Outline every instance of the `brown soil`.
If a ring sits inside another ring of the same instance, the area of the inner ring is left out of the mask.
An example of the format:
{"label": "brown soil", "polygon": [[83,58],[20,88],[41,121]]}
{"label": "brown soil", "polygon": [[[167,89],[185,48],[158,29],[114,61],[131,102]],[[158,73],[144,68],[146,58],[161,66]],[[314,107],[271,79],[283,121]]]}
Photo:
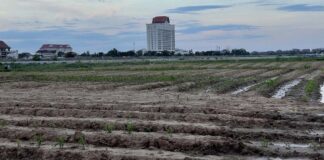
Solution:
{"label": "brown soil", "polygon": [[[324,138],[324,116],[318,115],[324,113],[324,108],[318,104],[309,105],[288,99],[278,100],[257,96],[236,96],[213,94],[181,93],[171,90],[154,89],[172,85],[168,83],[154,83],[138,86],[119,86],[118,84],[72,83],[9,82],[1,84],[0,93],[0,157],[7,159],[117,159],[212,159],[249,159],[278,157],[287,158],[324,159],[324,151],[322,139]],[[265,76],[281,74],[281,72],[267,72],[261,70],[243,72],[238,76],[244,76],[263,72]],[[58,137],[63,137],[65,145],[63,149],[54,146],[57,142]],[[42,144],[38,149],[36,142],[36,136],[41,136]],[[85,140],[85,150],[81,149],[80,139],[81,135]],[[114,126],[110,134],[106,128],[108,124]]]}

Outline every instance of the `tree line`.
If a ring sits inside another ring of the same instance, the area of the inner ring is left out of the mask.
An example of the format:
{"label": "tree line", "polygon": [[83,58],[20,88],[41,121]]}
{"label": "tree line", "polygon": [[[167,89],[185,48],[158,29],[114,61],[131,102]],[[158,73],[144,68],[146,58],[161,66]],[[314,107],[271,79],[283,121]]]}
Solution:
{"label": "tree line", "polygon": [[184,54],[179,53],[171,51],[164,51],[160,52],[154,51],[141,51],[143,50],[136,51],[130,50],[132,51],[120,51],[115,48],[105,53],[101,52],[95,53],[85,52],[80,55],[82,57],[123,57],[154,56],[239,56],[260,55],[298,55],[313,54],[317,54],[324,53],[324,49],[307,49],[299,50],[301,49],[283,50],[272,51],[258,52],[256,51],[250,52],[244,49],[234,49],[230,50],[226,49],[218,51],[198,51],[194,52],[191,50]]}

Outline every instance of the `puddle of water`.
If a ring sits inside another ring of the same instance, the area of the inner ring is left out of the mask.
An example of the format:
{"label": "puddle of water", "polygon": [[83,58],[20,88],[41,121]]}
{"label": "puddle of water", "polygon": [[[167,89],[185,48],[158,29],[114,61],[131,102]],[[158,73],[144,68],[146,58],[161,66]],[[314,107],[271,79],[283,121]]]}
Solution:
{"label": "puddle of water", "polygon": [[324,117],[324,114],[317,114],[317,116],[322,117]]}
{"label": "puddle of water", "polygon": [[291,88],[299,84],[302,80],[301,79],[297,79],[295,80],[290,82],[285,85],[278,90],[272,97],[272,98],[281,99],[286,96],[287,92],[289,92]]}
{"label": "puddle of water", "polygon": [[[233,95],[237,95],[241,93],[249,91],[251,88],[261,83],[255,83],[257,84],[253,84],[242,88],[240,88],[237,90],[231,93]],[[270,78],[270,80],[273,80],[277,78],[278,77],[274,77]]]}
{"label": "puddle of water", "polygon": [[[311,146],[308,144],[292,144],[288,143],[289,146],[292,148],[308,148]],[[288,144],[283,143],[273,143],[273,146],[282,147],[286,147],[287,145]]]}
{"label": "puddle of water", "polygon": [[[321,97],[320,102],[323,103],[324,103],[324,83],[322,86],[321,84],[320,91]],[[323,115],[324,115],[324,114],[323,113]]]}
{"label": "puddle of water", "polygon": [[232,95],[237,95],[244,92],[248,91],[248,90],[256,85],[257,84],[252,84],[254,85],[247,86],[239,89],[233,92],[232,91]]}
{"label": "puddle of water", "polygon": [[324,131],[313,131],[309,133],[312,135],[324,135]]}

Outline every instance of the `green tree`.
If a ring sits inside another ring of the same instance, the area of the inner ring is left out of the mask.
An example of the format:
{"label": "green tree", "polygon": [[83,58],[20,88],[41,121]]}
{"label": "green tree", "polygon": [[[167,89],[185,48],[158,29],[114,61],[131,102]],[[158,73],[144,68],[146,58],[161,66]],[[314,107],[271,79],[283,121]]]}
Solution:
{"label": "green tree", "polygon": [[41,60],[41,56],[39,55],[34,55],[32,59],[34,61],[40,61]]}

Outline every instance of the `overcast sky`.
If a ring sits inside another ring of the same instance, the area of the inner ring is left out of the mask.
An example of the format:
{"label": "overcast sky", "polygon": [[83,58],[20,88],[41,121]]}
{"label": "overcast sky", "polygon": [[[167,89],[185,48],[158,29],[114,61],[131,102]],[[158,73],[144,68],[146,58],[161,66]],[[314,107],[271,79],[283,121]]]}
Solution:
{"label": "overcast sky", "polygon": [[172,23],[176,25],[176,47],[183,49],[206,50],[215,50],[219,45],[223,48],[245,48],[251,51],[255,50],[259,51],[298,48],[324,48],[324,0],[318,0],[1,0],[0,11],[0,39],[8,43],[14,49],[21,51],[35,52],[43,43],[64,43],[71,44],[75,51],[80,52],[86,51],[97,52],[102,51],[106,52],[114,47],[120,50],[132,50],[134,41],[136,49],[146,48],[146,24],[151,22],[153,17],[162,15],[169,16]]}

